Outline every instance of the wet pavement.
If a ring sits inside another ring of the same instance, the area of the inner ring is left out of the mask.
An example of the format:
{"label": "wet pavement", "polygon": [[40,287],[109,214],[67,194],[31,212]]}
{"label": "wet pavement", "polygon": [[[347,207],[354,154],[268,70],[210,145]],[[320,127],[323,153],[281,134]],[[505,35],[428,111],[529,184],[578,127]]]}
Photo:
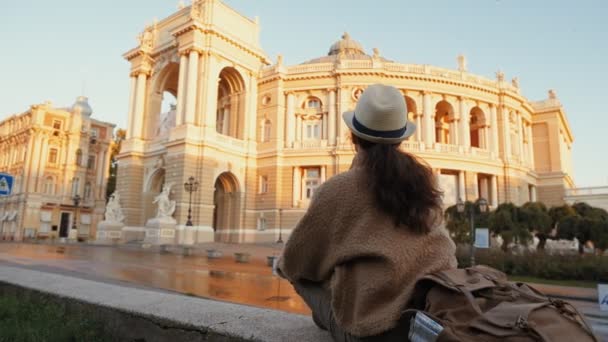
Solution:
{"label": "wet pavement", "polygon": [[160,253],[142,250],[129,250],[120,248],[93,246],[0,243],[0,262],[8,263],[39,270],[67,274],[73,276],[109,282],[119,282],[167,290],[194,296],[280,310],[300,314],[310,314],[310,310],[296,293],[290,283],[272,274],[272,269],[266,265],[266,260],[254,255],[248,264],[236,263],[233,254],[224,253],[223,257],[216,259],[209,259],[205,256],[184,256],[171,253]]}
{"label": "wet pavement", "polygon": [[[178,253],[163,253],[153,250],[130,246],[111,247],[69,244],[46,244],[0,243],[0,263],[67,275],[92,280],[120,284],[124,286],[143,287],[176,292],[192,296],[279,310],[299,314],[310,315],[310,310],[296,293],[289,282],[272,274],[272,269],[266,263],[266,256],[279,255],[282,245],[275,244],[265,246],[253,245],[235,245],[212,243],[195,248],[196,255],[185,256]],[[569,299],[587,317],[600,337],[602,341],[608,341],[608,314],[600,311],[597,302]],[[572,291],[581,298],[588,295],[591,290],[538,285],[538,289],[550,295],[565,295]],[[233,253],[244,252],[251,254],[250,263],[236,263]],[[223,257],[216,259],[208,259],[204,251],[211,248],[223,251]]]}

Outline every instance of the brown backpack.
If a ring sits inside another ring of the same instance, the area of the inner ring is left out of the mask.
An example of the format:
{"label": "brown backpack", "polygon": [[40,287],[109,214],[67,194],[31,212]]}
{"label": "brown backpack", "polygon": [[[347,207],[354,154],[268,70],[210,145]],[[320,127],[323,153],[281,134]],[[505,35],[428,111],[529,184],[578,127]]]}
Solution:
{"label": "brown backpack", "polygon": [[523,283],[509,283],[504,273],[486,266],[476,266],[471,268],[446,270],[426,276],[417,282],[410,308],[417,309],[406,311],[411,315],[419,310],[443,326],[443,330],[437,338],[436,342],[475,341],[506,341],[510,342],[539,341],[565,341],[572,342],[599,341],[580,313],[570,304],[562,300],[549,298],[530,286]]}

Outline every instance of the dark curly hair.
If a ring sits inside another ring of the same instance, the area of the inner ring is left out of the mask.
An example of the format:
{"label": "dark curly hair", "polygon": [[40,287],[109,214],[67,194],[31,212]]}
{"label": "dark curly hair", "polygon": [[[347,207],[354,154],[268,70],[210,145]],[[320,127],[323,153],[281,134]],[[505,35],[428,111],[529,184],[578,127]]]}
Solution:
{"label": "dark curly hair", "polygon": [[419,160],[414,156],[399,149],[399,144],[378,144],[359,138],[352,133],[352,142],[359,147],[361,162],[368,175],[368,185],[375,196],[377,207],[393,218],[396,226],[404,226],[414,232],[422,234],[428,233],[435,224],[441,219],[442,203],[442,191],[438,188],[436,179],[430,167]]}

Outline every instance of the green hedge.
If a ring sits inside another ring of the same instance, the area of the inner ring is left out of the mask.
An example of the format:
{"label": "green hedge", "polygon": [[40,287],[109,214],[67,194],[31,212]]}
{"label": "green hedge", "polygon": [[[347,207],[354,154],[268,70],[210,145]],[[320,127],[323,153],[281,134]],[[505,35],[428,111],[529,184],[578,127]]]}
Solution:
{"label": "green hedge", "polygon": [[[555,280],[575,280],[597,282],[608,282],[608,257],[604,256],[586,255],[552,255],[534,252],[528,252],[521,254],[506,253],[501,250],[490,249],[492,250],[477,250],[475,255],[477,264],[487,265],[500,270],[509,275],[533,277]],[[459,248],[457,254],[458,261],[460,267],[468,267],[470,264],[469,249],[465,248]]]}

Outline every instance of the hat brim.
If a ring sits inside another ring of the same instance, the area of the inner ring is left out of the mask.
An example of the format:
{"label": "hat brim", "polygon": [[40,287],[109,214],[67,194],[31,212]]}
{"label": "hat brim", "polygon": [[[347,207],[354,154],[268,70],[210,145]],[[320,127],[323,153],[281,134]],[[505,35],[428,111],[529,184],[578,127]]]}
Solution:
{"label": "hat brim", "polygon": [[401,136],[397,137],[388,138],[372,136],[361,132],[356,129],[353,124],[353,120],[355,113],[354,111],[347,111],[342,114],[343,119],[348,128],[350,129],[353,134],[360,138],[371,142],[385,144],[393,144],[398,143],[406,139],[415,133],[416,126],[412,121],[407,120],[405,132]]}

